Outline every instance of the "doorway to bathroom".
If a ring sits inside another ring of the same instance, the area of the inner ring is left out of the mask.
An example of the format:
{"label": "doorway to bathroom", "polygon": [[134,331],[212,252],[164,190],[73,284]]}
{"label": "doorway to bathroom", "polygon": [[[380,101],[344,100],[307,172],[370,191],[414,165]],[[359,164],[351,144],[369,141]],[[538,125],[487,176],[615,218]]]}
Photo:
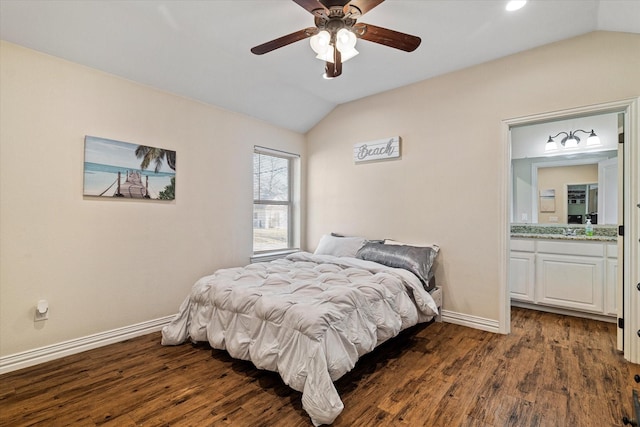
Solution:
{"label": "doorway to bathroom", "polygon": [[[630,123],[636,129],[638,118],[631,114],[638,107],[636,99],[504,121],[509,155],[508,205],[505,260],[504,317],[509,325],[511,305],[607,321],[622,324],[624,317],[637,319],[637,308],[632,311],[632,303],[637,305],[638,295],[631,295],[631,270],[630,256],[637,256],[637,248],[625,243],[623,230],[625,222],[638,213],[631,211],[632,191],[638,191],[638,183],[632,184],[630,170],[637,171],[638,159],[631,160],[629,154],[632,140],[637,145],[637,130],[630,131]],[[630,342],[630,332],[617,327],[617,348],[625,353],[625,358],[632,361],[638,358],[638,349],[625,347],[625,341]],[[600,138],[597,144],[586,144],[586,140],[594,133]],[[570,137],[580,134],[576,145],[565,144]],[[560,143],[550,149],[547,142],[555,137]]]}

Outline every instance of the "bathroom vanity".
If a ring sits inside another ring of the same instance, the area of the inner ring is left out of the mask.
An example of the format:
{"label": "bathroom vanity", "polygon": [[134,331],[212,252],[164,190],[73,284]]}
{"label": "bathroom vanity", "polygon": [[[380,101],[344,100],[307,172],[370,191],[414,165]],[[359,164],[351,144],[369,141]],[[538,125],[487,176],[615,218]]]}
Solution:
{"label": "bathroom vanity", "polygon": [[595,226],[593,236],[585,236],[583,226],[512,225],[511,230],[510,265],[510,286],[512,305],[580,316],[614,322],[617,314],[616,299],[616,287],[618,271],[617,228],[613,226]]}

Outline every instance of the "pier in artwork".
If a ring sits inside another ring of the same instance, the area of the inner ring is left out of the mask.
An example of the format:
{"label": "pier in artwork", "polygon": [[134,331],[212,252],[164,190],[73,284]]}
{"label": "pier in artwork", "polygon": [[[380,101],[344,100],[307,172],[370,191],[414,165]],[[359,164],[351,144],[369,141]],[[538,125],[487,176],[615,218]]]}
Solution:
{"label": "pier in artwork", "polygon": [[121,183],[121,173],[118,172],[117,186],[116,191],[113,196],[115,197],[136,198],[151,198],[148,194],[148,177],[145,177],[145,184],[142,183],[142,175],[138,172],[135,171],[131,172],[127,172],[126,178],[124,183]]}

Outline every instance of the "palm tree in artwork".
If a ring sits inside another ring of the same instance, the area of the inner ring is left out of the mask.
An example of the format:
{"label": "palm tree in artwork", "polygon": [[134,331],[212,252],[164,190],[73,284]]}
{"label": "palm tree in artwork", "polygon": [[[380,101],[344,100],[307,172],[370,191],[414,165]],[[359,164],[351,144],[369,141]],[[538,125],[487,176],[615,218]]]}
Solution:
{"label": "palm tree in artwork", "polygon": [[172,170],[176,171],[176,152],[159,148],[140,145],[135,149],[135,154],[138,159],[142,159],[141,165],[141,169],[146,169],[152,162],[155,163],[155,172],[158,172],[162,166],[164,160],[166,160],[167,164]]}

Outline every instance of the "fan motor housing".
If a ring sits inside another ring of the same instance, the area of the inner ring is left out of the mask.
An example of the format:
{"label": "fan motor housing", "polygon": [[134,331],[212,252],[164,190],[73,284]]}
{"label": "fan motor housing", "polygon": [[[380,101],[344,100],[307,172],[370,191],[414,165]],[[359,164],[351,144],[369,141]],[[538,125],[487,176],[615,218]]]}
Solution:
{"label": "fan motor housing", "polygon": [[[343,7],[339,6],[333,6],[328,11],[324,9],[318,9],[314,11],[315,19],[314,19],[316,27],[320,30],[326,30],[332,33],[336,32],[343,28],[351,28],[356,23],[357,19],[360,15],[360,10],[352,6]],[[345,13],[345,8],[348,11]]]}

